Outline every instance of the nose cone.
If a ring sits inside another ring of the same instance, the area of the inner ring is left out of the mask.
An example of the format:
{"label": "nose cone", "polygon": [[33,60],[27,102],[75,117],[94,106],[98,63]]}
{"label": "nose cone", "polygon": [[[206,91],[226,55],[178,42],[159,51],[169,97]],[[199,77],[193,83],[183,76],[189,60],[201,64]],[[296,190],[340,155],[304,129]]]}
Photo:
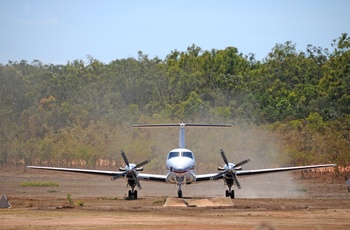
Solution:
{"label": "nose cone", "polygon": [[177,158],[175,159],[169,159],[167,163],[167,167],[173,171],[177,173],[184,173],[191,169],[194,165],[194,160],[189,158]]}

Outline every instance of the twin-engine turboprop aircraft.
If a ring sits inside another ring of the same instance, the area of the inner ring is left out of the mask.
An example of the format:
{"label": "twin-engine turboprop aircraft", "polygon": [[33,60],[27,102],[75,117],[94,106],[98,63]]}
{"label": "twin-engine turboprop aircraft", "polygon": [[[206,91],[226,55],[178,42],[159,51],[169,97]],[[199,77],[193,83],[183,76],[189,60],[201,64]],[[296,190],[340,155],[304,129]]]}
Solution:
{"label": "twin-engine turboprop aircraft", "polygon": [[195,170],[195,157],[192,151],[185,148],[185,127],[231,127],[231,125],[221,124],[214,125],[206,124],[156,124],[136,125],[132,126],[138,128],[163,127],[180,127],[179,132],[179,147],[172,150],[167,154],[166,165],[168,171],[166,175],[150,174],[140,173],[143,169],[143,165],[147,164],[150,160],[147,160],[137,164],[131,164],[122,149],[121,154],[126,165],[124,168],[121,168],[117,171],[90,170],[86,169],[62,168],[37,166],[27,166],[28,168],[71,172],[112,176],[112,180],[125,177],[131,189],[128,193],[128,199],[137,199],[137,190],[135,190],[136,185],[140,190],[141,188],[140,180],[145,181],[159,182],[176,184],[178,187],[178,197],[182,199],[182,185],[208,181],[222,179],[228,187],[225,195],[233,199],[235,196],[234,191],[231,187],[235,184],[240,190],[241,187],[237,177],[279,172],[302,170],[325,167],[333,167],[337,165],[333,164],[327,164],[303,166],[294,167],[272,168],[253,170],[242,170],[242,166],[250,161],[249,159],[244,160],[236,164],[229,163],[223,150],[220,150],[221,156],[225,164],[223,167],[218,167],[219,173],[204,174],[196,175]]}

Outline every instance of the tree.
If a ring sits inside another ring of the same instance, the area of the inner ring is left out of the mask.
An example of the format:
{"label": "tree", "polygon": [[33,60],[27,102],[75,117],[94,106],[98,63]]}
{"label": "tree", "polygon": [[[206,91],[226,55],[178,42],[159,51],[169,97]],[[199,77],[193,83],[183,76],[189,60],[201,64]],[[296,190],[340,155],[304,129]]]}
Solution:
{"label": "tree", "polygon": [[319,86],[323,96],[325,97],[325,101],[326,105],[323,106],[322,111],[324,117],[328,119],[332,119],[340,117],[344,114],[350,114],[350,108],[349,106],[350,102],[350,39],[347,34],[342,34],[342,36],[336,40],[334,40],[333,46],[337,46],[335,48],[334,54],[330,56],[330,59],[325,63],[324,68],[324,76],[320,79]]}

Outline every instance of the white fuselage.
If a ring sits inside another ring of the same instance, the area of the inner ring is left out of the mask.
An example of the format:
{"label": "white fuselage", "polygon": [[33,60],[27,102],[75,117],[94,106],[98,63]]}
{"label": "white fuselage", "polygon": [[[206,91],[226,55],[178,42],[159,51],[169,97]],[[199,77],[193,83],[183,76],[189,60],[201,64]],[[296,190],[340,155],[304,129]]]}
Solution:
{"label": "white fuselage", "polygon": [[193,153],[191,150],[184,148],[178,148],[172,150],[168,153],[166,162],[166,166],[168,170],[167,179],[168,182],[179,182],[179,180],[183,182],[188,184],[194,182],[196,177],[195,174],[195,158]]}

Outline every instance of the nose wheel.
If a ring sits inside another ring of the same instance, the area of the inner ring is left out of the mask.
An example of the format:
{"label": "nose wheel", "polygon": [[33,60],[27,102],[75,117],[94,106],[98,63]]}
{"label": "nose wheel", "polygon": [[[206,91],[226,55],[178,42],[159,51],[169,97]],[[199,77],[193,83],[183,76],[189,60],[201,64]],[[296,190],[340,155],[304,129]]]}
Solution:
{"label": "nose wheel", "polygon": [[183,184],[184,178],[182,177],[176,177],[176,181],[178,186],[178,198],[182,198],[183,196],[181,186],[182,188],[182,182]]}

